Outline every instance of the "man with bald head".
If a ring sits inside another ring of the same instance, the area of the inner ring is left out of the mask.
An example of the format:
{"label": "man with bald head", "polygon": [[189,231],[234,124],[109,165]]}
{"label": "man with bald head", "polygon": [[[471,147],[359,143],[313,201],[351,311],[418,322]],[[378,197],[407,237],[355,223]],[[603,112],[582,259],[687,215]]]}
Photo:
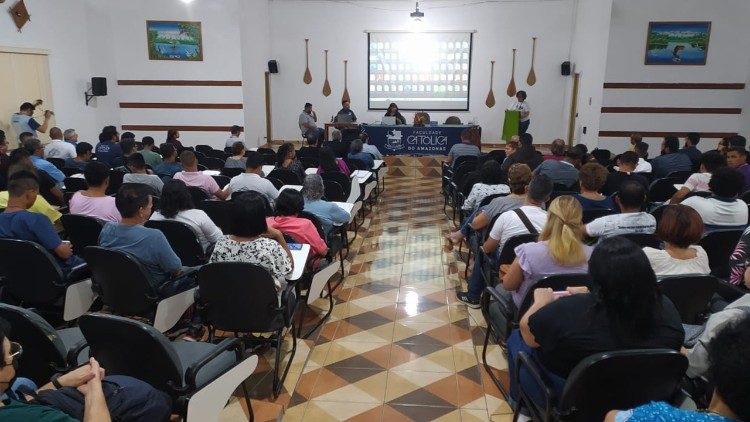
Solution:
{"label": "man with bald head", "polygon": [[59,158],[64,160],[70,158],[76,158],[76,151],[74,146],[68,143],[63,140],[63,131],[58,127],[51,128],[49,133],[52,141],[44,147],[44,158]]}

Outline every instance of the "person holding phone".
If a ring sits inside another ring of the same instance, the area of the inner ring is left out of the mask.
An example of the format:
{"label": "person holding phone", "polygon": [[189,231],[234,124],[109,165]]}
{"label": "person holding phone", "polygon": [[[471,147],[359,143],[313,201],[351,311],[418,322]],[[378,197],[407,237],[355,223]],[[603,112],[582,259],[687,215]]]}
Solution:
{"label": "person holding phone", "polygon": [[32,133],[34,138],[38,136],[37,132],[46,133],[49,124],[54,112],[50,110],[45,110],[42,123],[39,123],[32,117],[36,107],[42,104],[42,100],[37,100],[34,104],[27,102],[25,102],[21,105],[18,113],[14,113],[11,118],[11,124],[17,136],[25,132]]}

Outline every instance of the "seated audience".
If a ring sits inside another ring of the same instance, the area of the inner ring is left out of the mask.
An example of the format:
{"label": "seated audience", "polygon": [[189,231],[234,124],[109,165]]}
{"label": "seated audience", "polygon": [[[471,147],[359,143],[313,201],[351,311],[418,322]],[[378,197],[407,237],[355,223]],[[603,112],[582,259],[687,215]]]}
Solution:
{"label": "seated audience", "polygon": [[324,186],[321,176],[316,174],[312,175],[307,175],[304,180],[302,192],[304,199],[304,211],[316,216],[321,223],[326,238],[334,225],[339,226],[348,223],[351,216],[348,212],[334,203],[323,200],[324,192]]}
{"label": "seated audience", "polygon": [[74,146],[68,143],[63,140],[63,134],[61,129],[57,127],[54,127],[49,130],[50,141],[44,148],[44,158],[59,158],[64,160],[76,157],[76,150]]}
{"label": "seated audience", "polygon": [[91,161],[92,156],[93,146],[86,142],[80,142],[75,145],[76,156],[73,158],[69,158],[65,160],[65,167],[68,168],[77,169],[83,171],[88,163]]}
{"label": "seated audience", "polygon": [[678,171],[692,171],[692,163],[688,155],[679,153],[679,139],[674,136],[666,136],[662,144],[661,155],[652,159],[651,163],[655,179],[666,177],[670,173]]}
{"label": "seated audience", "polygon": [[517,135],[513,135],[510,140],[506,142],[504,149],[506,156],[501,164],[504,164],[507,159],[512,155],[518,151],[520,147],[520,137]]}
{"label": "seated audience", "polygon": [[263,195],[268,201],[272,207],[279,195],[277,188],[267,179],[261,176],[262,172],[263,159],[262,154],[255,151],[250,151],[247,155],[245,172],[233,177],[224,190],[233,194],[245,191],[254,191]]}
{"label": "seated audience", "polygon": [[636,172],[637,165],[639,160],[637,154],[631,151],[627,151],[619,156],[617,160],[617,170],[609,174],[602,189],[602,194],[610,196],[619,191],[623,182],[631,180],[637,182],[642,185],[648,191],[649,184],[648,179]]}
{"label": "seated audience", "polygon": [[365,166],[365,170],[371,170],[374,165],[374,160],[371,154],[363,152],[363,145],[361,139],[356,139],[351,142],[350,147],[351,149],[347,157],[350,159],[355,159],[361,161]]}
{"label": "seated audience", "polygon": [[162,144],[159,149],[163,155],[163,162],[154,168],[154,173],[160,176],[167,176],[172,177],[183,169],[182,164],[177,161],[177,150],[172,144]]}
{"label": "seated audience", "polygon": [[184,148],[179,139],[181,135],[177,129],[170,129],[167,133],[167,137],[165,142],[172,145],[176,148],[178,152],[182,151]]}
{"label": "seated audience", "polygon": [[363,133],[359,136],[363,143],[363,151],[372,155],[375,160],[383,160],[383,157],[378,147],[369,143],[370,139],[367,133]]}
{"label": "seated audience", "polygon": [[303,181],[305,174],[305,169],[301,162],[296,157],[294,145],[290,143],[284,143],[277,149],[277,161],[274,169],[282,169],[291,171],[297,175]]}
{"label": "seated audience", "polygon": [[137,150],[135,142],[134,135],[130,132],[125,132],[122,136],[119,145],[122,151],[122,156],[117,157],[113,159],[112,164],[112,168],[125,172],[128,172],[127,162],[129,157],[135,154],[137,154]]}
{"label": "seated audience", "polygon": [[178,221],[187,224],[195,234],[205,252],[224,235],[221,230],[203,210],[195,208],[192,198],[184,182],[177,180],[171,180],[164,185],[160,199],[160,209],[150,216],[150,220],[158,221],[169,220]]}
{"label": "seated audience", "polygon": [[495,198],[488,204],[475,210],[473,214],[464,219],[464,223],[459,230],[450,233],[443,236],[452,244],[458,244],[465,238],[469,236],[472,230],[479,231],[487,227],[494,217],[508,210],[518,208],[522,206],[526,198],[526,191],[532,176],[530,168],[524,164],[515,164],[508,170],[508,185],[510,190],[510,194],[502,197]]}
{"label": "seated audience", "polygon": [[699,165],[701,153],[696,146],[700,140],[700,134],[696,132],[691,132],[687,134],[683,148],[679,150],[679,152],[687,155],[690,159],[693,164],[693,168],[697,169]]}
{"label": "seated audience", "polygon": [[28,153],[31,159],[33,166],[39,170],[44,172],[55,180],[58,188],[62,188],[65,175],[53,164],[43,158],[44,150],[40,140],[35,138],[31,138],[24,141],[23,147]]}
{"label": "seated audience", "polygon": [[655,232],[656,228],[656,221],[653,215],[641,211],[646,199],[646,190],[641,184],[633,180],[629,180],[622,183],[618,194],[615,198],[615,202],[620,210],[620,214],[614,214],[600,217],[586,224],[585,229],[586,234],[591,237],[609,237],[624,234],[644,233],[651,234]]}
{"label": "seated audience", "polygon": [[648,151],[649,145],[644,142],[640,142],[635,145],[634,151],[638,156],[638,163],[634,170],[635,173],[652,173],[652,167],[651,162],[647,161],[648,157]]}
{"label": "seated audience", "polygon": [[483,163],[480,169],[480,178],[481,182],[473,185],[469,194],[466,198],[462,206],[462,210],[474,210],[487,196],[498,194],[506,194],[510,193],[509,187],[502,183],[502,172],[500,163],[491,159]]}
{"label": "seated audience", "polygon": [[699,172],[691,175],[682,186],[672,197],[669,202],[673,204],[680,203],[690,192],[709,192],[709,181],[714,170],[727,165],[726,158],[716,151],[708,151],[700,156]]}
{"label": "seated audience", "polygon": [[750,190],[750,166],[747,162],[747,153],[744,147],[730,147],[726,155],[727,165],[731,168],[735,169],[741,173],[743,177],[743,185],[742,192]]}
{"label": "seated audience", "polygon": [[516,257],[502,278],[503,288],[511,293],[514,304],[519,308],[530,289],[540,280],[545,277],[557,274],[586,273],[588,269],[588,261],[592,251],[591,247],[583,244],[582,217],[582,207],[572,196],[564,195],[553,199],[547,211],[547,220],[537,242],[527,243],[520,245],[515,248]]}
{"label": "seated audience", "polygon": [[750,367],[747,363],[746,353],[750,345],[750,316],[745,315],[735,321],[723,325],[716,333],[704,352],[707,369],[707,375],[713,387],[712,397],[707,410],[701,411],[686,410],[674,407],[664,402],[653,402],[628,410],[612,410],[606,415],[605,422],[667,421],[686,421],[719,422],[750,420],[750,405],[747,398],[750,393]]}
{"label": "seated audience", "polygon": [[[542,208],[552,192],[553,185],[550,179],[543,175],[538,175],[533,177],[529,185],[524,205],[511,211],[506,211],[499,216],[490,230],[488,238],[482,246],[482,250],[490,256],[497,256],[498,251],[502,250],[504,243],[513,236],[535,232],[540,232],[547,222],[547,214]],[[472,271],[471,276],[467,283],[467,291],[457,291],[457,299],[472,308],[478,308],[480,296],[484,286],[481,268],[475,267]],[[491,267],[498,267],[492,263]]]}
{"label": "seated audience", "polygon": [[634,151],[634,153],[636,149],[636,145],[642,142],[642,135],[639,133],[632,133],[630,136],[630,151]]}
{"label": "seated audience", "polygon": [[289,236],[299,243],[310,244],[311,248],[311,257],[323,257],[327,254],[328,248],[325,242],[318,233],[317,229],[311,221],[297,216],[304,210],[304,200],[301,193],[293,189],[286,189],[281,191],[276,204],[276,215],[271,217],[267,217],[266,220],[269,227],[280,230],[284,234]]}
{"label": "seated audience", "polygon": [[592,210],[615,210],[615,205],[611,197],[603,195],[601,192],[608,177],[609,173],[605,167],[598,163],[586,163],[580,168],[579,175],[579,180],[580,192],[574,196],[582,206],[583,211]]}
{"label": "seated audience", "polygon": [[579,171],[578,169],[581,165],[583,156],[580,150],[572,147],[565,155],[562,160],[555,159],[545,160],[534,170],[534,174],[543,174],[550,178],[554,184],[562,185],[570,189],[575,185],[579,177]]}
{"label": "seated audience", "polygon": [[50,204],[61,207],[64,203],[64,196],[62,191],[58,186],[57,182],[47,173],[36,168],[33,163],[29,154],[24,148],[19,148],[11,152],[9,159],[9,173],[12,173],[11,168],[16,168],[16,170],[26,170],[36,175],[40,186],[40,195]]}
{"label": "seated audience", "polygon": [[340,172],[348,176],[352,173],[343,159],[337,158],[334,152],[331,148],[326,146],[320,149],[319,162],[319,166],[316,174],[321,174],[327,172]]}
{"label": "seated audience", "polygon": [[342,133],[337,129],[332,129],[330,136],[330,142],[323,143],[323,145],[332,149],[336,157],[343,158],[347,156],[350,150],[351,140],[346,142],[342,141]]}
{"label": "seated audience", "polygon": [[716,151],[717,151],[726,157],[728,151],[730,147],[729,140],[731,137],[727,136],[720,139],[717,145]]}
{"label": "seated audience", "polygon": [[79,136],[75,129],[71,128],[67,129],[63,132],[63,137],[64,141],[69,143],[73,145],[73,146],[77,145],[78,140]]}
{"label": "seated audience", "polygon": [[747,141],[745,137],[740,135],[734,135],[729,138],[728,142],[730,147],[741,147],[746,150],[747,145]]}
{"label": "seated audience", "polygon": [[450,148],[446,162],[447,163],[452,165],[458,157],[465,156],[479,156],[481,152],[479,148],[475,144],[477,139],[480,135],[479,129],[475,127],[471,127],[463,130],[460,135],[461,141],[460,143],[454,145]]}
{"label": "seated audience", "polygon": [[693,209],[684,205],[669,205],[664,208],[656,232],[659,239],[664,242],[664,250],[645,247],[644,251],[657,277],[687,274],[710,274],[709,260],[705,250],[697,244],[703,235],[704,224],[697,212]]}
{"label": "seated audience", "polygon": [[320,146],[316,137],[312,137],[310,138],[306,138],[306,145],[303,145],[297,152],[297,157],[300,158],[304,157],[308,157],[319,158]]}
{"label": "seated audience", "polygon": [[173,278],[181,276],[184,270],[180,259],[172,249],[163,233],[158,230],[142,226],[151,217],[153,201],[148,187],[141,185],[135,184],[123,186],[116,195],[116,206],[122,217],[121,223],[111,222],[106,223],[102,229],[98,241],[99,246],[128,253],[137,259],[143,266],[154,288],[159,292],[161,297],[167,297],[190,288],[195,284],[193,279],[184,277],[175,282],[170,284]]}
{"label": "seated audience", "polygon": [[[47,217],[56,229],[60,229],[57,225],[62,214],[59,212],[58,207],[51,205],[40,193],[30,208],[28,208],[29,211],[41,214]],[[38,174],[21,165],[15,164],[10,166],[8,173],[9,177],[18,172],[25,171],[36,175]],[[9,194],[6,184],[5,189],[7,190],[0,191],[0,208],[4,208],[7,206],[9,198]]]}
{"label": "seated audience", "polygon": [[34,174],[26,171],[18,171],[10,176],[8,183],[8,199],[5,209],[0,215],[0,237],[31,241],[37,243],[49,251],[58,261],[64,272],[68,272],[74,267],[83,263],[82,259],[74,255],[71,244],[61,240],[49,219],[42,214],[29,211],[30,207],[35,203],[39,190],[38,180]]}
{"label": "seated audience", "polygon": [[[277,291],[280,292],[287,287],[286,276],[293,271],[293,258],[281,231],[267,225],[265,215],[265,208],[257,193],[253,192],[241,196],[235,201],[236,205],[233,219],[236,223],[236,228],[234,234],[222,236],[216,243],[209,262],[244,262],[258,265],[268,270],[275,282]],[[255,280],[247,280],[251,283]]]}
{"label": "seated audience", "polygon": [[518,163],[526,164],[533,170],[540,165],[543,160],[541,155],[537,153],[536,149],[533,146],[533,139],[532,135],[528,133],[520,134],[520,148],[510,156],[507,156],[502,165],[503,172],[507,172],[511,165]]}
{"label": "seated audience", "polygon": [[90,162],[84,170],[84,176],[88,187],[86,190],[78,191],[71,198],[69,204],[69,209],[71,214],[85,215],[105,221],[120,222],[122,218],[117,208],[115,198],[106,194],[107,189],[109,185],[109,177],[110,171],[107,165],[100,162]]}
{"label": "seated audience", "polygon": [[122,150],[119,144],[119,136],[115,126],[105,126],[99,136],[99,142],[95,148],[95,153],[97,160],[105,163],[111,167],[115,159],[122,156]]}
{"label": "seated audience", "polygon": [[681,203],[697,210],[701,217],[707,231],[728,228],[744,228],[748,223],[748,205],[736,197],[742,192],[743,182],[742,175],[736,170],[726,167],[722,167],[714,171],[709,182],[709,187],[713,195],[707,198],[695,196],[686,199]]}
{"label": "seated audience", "polygon": [[123,175],[123,183],[138,183],[146,185],[152,188],[155,195],[159,196],[161,194],[164,183],[159,176],[151,174],[148,172],[144,158],[141,154],[135,153],[127,157],[127,161],[126,163],[130,172]]}
{"label": "seated audience", "polygon": [[162,162],[162,156],[158,153],[154,151],[155,145],[154,139],[150,136],[146,136],[142,138],[142,150],[137,152],[142,155],[144,159],[146,164],[154,171]]}
{"label": "seated audience", "polygon": [[224,200],[230,195],[230,191],[223,191],[212,177],[198,170],[197,158],[193,152],[189,150],[185,150],[180,155],[180,161],[183,167],[183,171],[176,173],[173,178],[185,182],[186,185],[200,188],[208,195],[209,199],[218,198]]}
{"label": "seated audience", "polygon": [[550,154],[543,155],[543,160],[555,160],[560,161],[566,158],[565,149],[566,145],[564,140],[558,138],[552,141],[550,145]]}
{"label": "seated audience", "polygon": [[243,142],[237,140],[231,147],[231,156],[226,159],[224,166],[226,168],[237,168],[246,169],[246,158],[245,156],[246,150]]}
{"label": "seated audience", "polygon": [[[225,148],[232,148],[236,142],[242,142],[240,135],[242,131],[242,127],[237,125],[233,125],[230,129],[230,136],[225,142]],[[243,145],[244,147],[244,142]]]}
{"label": "seated audience", "polygon": [[[614,350],[652,348],[663,348],[679,350],[685,337],[680,316],[671,301],[659,291],[656,277],[644,253],[635,243],[620,237],[604,239],[592,252],[588,267],[593,286],[591,293],[585,288],[569,287],[570,296],[557,299],[551,288],[534,290],[534,303],[522,317],[519,330],[514,330],[508,341],[508,360],[510,373],[514,373],[516,355],[522,351],[532,356],[540,365],[540,369],[552,382],[555,393],[560,394],[564,380],[581,360],[593,354]],[[520,380],[522,388],[533,396],[538,387],[530,378],[526,371],[522,370]],[[512,377],[510,397],[517,399],[519,387]]]}

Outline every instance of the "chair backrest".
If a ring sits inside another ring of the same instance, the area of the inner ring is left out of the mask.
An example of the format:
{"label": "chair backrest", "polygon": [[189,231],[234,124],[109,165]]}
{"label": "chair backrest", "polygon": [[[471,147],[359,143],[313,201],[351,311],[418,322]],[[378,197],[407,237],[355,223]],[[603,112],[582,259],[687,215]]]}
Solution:
{"label": "chair backrest", "polygon": [[749,190],[741,194],[740,200],[741,198],[745,203],[750,204],[750,190]]}
{"label": "chair backrest", "polygon": [[648,190],[648,197],[651,202],[662,202],[666,201],[672,197],[677,190],[674,186],[676,182],[670,178],[662,178],[658,179],[651,183]]}
{"label": "chair backrest", "polygon": [[603,420],[608,411],[614,409],[628,409],[653,401],[670,401],[677,391],[681,380],[688,366],[687,358],[678,352],[666,349],[639,349],[635,350],[614,351],[596,354],[586,358],[575,367],[568,377],[557,407],[562,413],[571,412],[565,420],[584,421]]}
{"label": "chair backrest", "polygon": [[[196,157],[196,159],[200,160],[206,158],[207,156],[206,154],[200,151],[194,150],[194,154]],[[178,154],[179,156],[179,153]]]}
{"label": "chair backrest", "polygon": [[198,208],[202,209],[221,230],[225,234],[230,234],[234,232],[233,213],[232,209],[237,206],[234,202],[226,201],[204,200],[197,204]]}
{"label": "chair backrest", "polygon": [[736,246],[743,232],[742,230],[717,230],[707,234],[700,240],[699,245],[703,247],[707,254],[712,275],[721,278],[725,278],[729,276],[729,258]]}
{"label": "chair backrest", "polygon": [[65,165],[65,160],[61,158],[57,158],[49,157],[50,158],[46,158],[46,160],[53,164],[56,168],[61,170]]}
{"label": "chair backrest", "polygon": [[519,318],[528,310],[533,303],[534,297],[534,290],[541,288],[550,288],[554,291],[563,291],[568,287],[573,287],[584,286],[591,289],[591,280],[588,274],[584,273],[578,273],[574,274],[558,274],[542,278],[535,283],[527,292],[518,311]]}
{"label": "chair backrest", "polygon": [[650,214],[653,215],[657,223],[657,227],[665,208],[666,208],[667,205],[661,205],[651,211]]}
{"label": "chair backrest", "polygon": [[472,161],[464,162],[455,166],[453,173],[452,180],[459,188],[466,178],[468,174],[476,170],[477,169],[476,160]]}
{"label": "chair backrest", "polygon": [[79,326],[90,348],[90,353],[106,370],[108,375],[127,375],[146,382],[157,389],[174,394],[173,386],[178,388],[184,385],[183,368],[178,356],[165,336],[153,327],[138,321],[114,315],[95,313],[89,313],[80,317]]}
{"label": "chair backrest", "polygon": [[197,204],[209,198],[208,194],[202,188],[194,186],[186,186],[192,198],[194,204]]}
{"label": "chair backrest", "polygon": [[197,275],[197,281],[200,291],[200,297],[197,306],[206,323],[214,329],[232,332],[268,332],[278,330],[285,326],[284,314],[280,308],[273,278],[267,270],[257,265],[241,262],[221,262],[207,264],[200,269]]}
{"label": "chair backrest", "polygon": [[270,181],[278,191],[280,189],[284,186],[284,182],[274,177],[266,177],[266,179]]}
{"label": "chair backrest", "polygon": [[145,223],[146,227],[157,229],[163,233],[175,253],[180,259],[183,265],[188,266],[194,266],[203,265],[206,261],[205,253],[195,233],[187,224],[179,221],[169,220],[162,220],[160,221],[150,220]]}
{"label": "chair backrest", "polygon": [[364,161],[358,159],[350,158],[345,158],[344,161],[347,165],[347,166],[351,171],[358,170],[368,170],[368,168]]}
{"label": "chair backrest", "polygon": [[342,188],[344,193],[345,198],[348,197],[351,192],[351,185],[352,183],[351,178],[340,172],[336,171],[326,172],[321,173],[321,177],[324,181],[328,180],[337,182]]}
{"label": "chair backrest", "polygon": [[118,190],[120,190],[120,186],[122,186],[122,178],[125,177],[125,172],[118,170],[109,170],[109,186],[107,186],[107,195],[111,195],[117,193]]}
{"label": "chair backrest", "polygon": [[506,152],[503,150],[493,150],[489,152],[488,153],[488,154],[491,158],[500,163],[501,163],[505,160],[506,156]]}
{"label": "chair backrest", "polygon": [[86,249],[87,262],[92,274],[93,289],[99,294],[105,306],[110,306],[115,314],[131,316],[147,315],[154,311],[158,300],[158,295],[141,263],[133,256],[125,252],[95,246],[91,246]]}
{"label": "chair backrest", "polygon": [[[266,165],[274,165],[276,162],[276,154],[277,153],[274,152],[270,153],[264,153],[262,154],[263,160],[263,164]],[[260,149],[259,147],[259,151],[260,153]]]}
{"label": "chair backrest", "polygon": [[477,156],[471,155],[463,155],[456,158],[453,163],[453,168],[455,169],[459,167],[461,165],[468,162],[476,162],[478,158]]}
{"label": "chair backrest", "polygon": [[66,192],[75,192],[80,190],[84,190],[88,188],[87,184],[84,178],[76,177],[66,177],[63,182]]}
{"label": "chair backrest", "polygon": [[498,264],[511,264],[515,258],[515,253],[514,249],[518,246],[525,243],[536,242],[538,239],[538,234],[526,233],[528,234],[524,234],[513,236],[506,240],[500,253],[499,257]]}
{"label": "chair backrest", "polygon": [[345,194],[342,186],[337,182],[333,180],[327,179],[323,180],[324,187],[324,191],[325,199],[329,201],[336,202],[344,202],[347,198]]}
{"label": "chair backrest", "polygon": [[231,179],[227,176],[223,175],[212,175],[211,177],[217,182],[218,186],[222,189],[227,185],[229,184],[230,180]]}
{"label": "chair backrest", "polygon": [[591,151],[591,155],[602,165],[606,167],[609,163],[611,158],[611,151],[606,149],[599,149],[597,148]]}
{"label": "chair backrest", "polygon": [[223,162],[232,154],[226,153],[225,151],[213,149],[212,150],[206,153],[207,158],[210,158],[217,159]]}
{"label": "chair backrest", "polygon": [[219,170],[224,169],[225,161],[219,158],[209,156],[198,160],[199,164],[200,164],[211,170]]}
{"label": "chair backrest", "polygon": [[304,156],[302,157],[298,157],[298,158],[305,168],[317,168],[319,165],[319,161],[320,161],[318,157],[308,156]]}
{"label": "chair backrest", "polygon": [[280,180],[286,185],[301,185],[302,183],[298,175],[290,170],[282,169],[275,169],[269,173],[268,177],[272,177]]}
{"label": "chair backrest", "polygon": [[82,173],[82,170],[78,168],[69,167],[65,167],[61,169],[61,170],[66,177],[68,177],[73,176],[73,175]]}
{"label": "chair backrest", "polygon": [[27,307],[35,305],[50,305],[57,301],[65,292],[64,275],[55,258],[39,244],[30,241],[11,239],[0,239],[0,275],[5,276],[5,288],[3,293],[20,302],[22,306]]}
{"label": "chair backrest", "polygon": [[227,168],[225,167],[221,169],[221,175],[227,177],[231,179],[232,177],[236,176],[245,172],[245,169],[239,168]]}
{"label": "chair backrest", "polygon": [[213,147],[209,146],[211,145],[200,144],[195,146],[195,151],[200,152],[204,154],[208,154],[208,152],[213,151]]}
{"label": "chair backrest", "polygon": [[84,258],[84,251],[86,247],[98,245],[98,239],[103,227],[103,222],[93,217],[83,215],[69,214],[62,214],[61,221],[63,226],[73,247],[74,253]]}
{"label": "chair backrest", "polygon": [[668,174],[667,177],[673,180],[674,183],[678,184],[682,184],[686,182],[688,178],[692,175],[693,171],[673,171]]}
{"label": "chair backrest", "polygon": [[626,238],[632,241],[641,247],[650,247],[656,249],[661,249],[661,241],[657,238],[655,234],[637,233],[631,233],[629,234],[623,234],[618,236]]}
{"label": "chair backrest", "polygon": [[275,155],[276,153],[273,149],[269,148],[262,147],[258,147],[256,151],[262,154],[271,154]]}
{"label": "chair backrest", "polygon": [[360,134],[360,129],[356,128],[345,128],[341,130],[342,134],[342,143],[346,143],[359,138]]}
{"label": "chair backrest", "polygon": [[606,209],[587,209],[583,210],[582,219],[582,224],[587,224],[592,221],[598,218],[609,215],[618,213],[614,210]]}
{"label": "chair backrest", "polygon": [[716,291],[718,281],[715,277],[708,275],[681,275],[668,277],[661,279],[659,283],[659,287],[662,293],[670,299],[678,311],[684,324],[702,324],[701,317],[705,314],[709,307],[709,302]]}
{"label": "chair backrest", "polygon": [[0,317],[6,320],[12,328],[11,339],[24,347],[23,357],[19,361],[18,376],[30,378],[38,385],[46,384],[51,376],[59,369],[66,367],[66,348],[55,329],[40,316],[30,310],[8,304],[0,303]]}

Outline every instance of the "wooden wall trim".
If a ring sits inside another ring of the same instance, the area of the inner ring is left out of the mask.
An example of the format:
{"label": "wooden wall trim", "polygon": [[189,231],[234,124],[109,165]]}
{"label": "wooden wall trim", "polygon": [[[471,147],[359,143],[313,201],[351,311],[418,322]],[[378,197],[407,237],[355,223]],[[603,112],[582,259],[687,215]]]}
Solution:
{"label": "wooden wall trim", "polygon": [[654,114],[742,114],[742,108],[715,108],[693,107],[601,107],[601,113],[613,113]]}
{"label": "wooden wall trim", "polygon": [[617,89],[683,89],[694,90],[698,89],[713,90],[741,90],[745,89],[745,83],[630,83],[604,82],[604,88]]}
{"label": "wooden wall trim", "polygon": [[[674,131],[676,132],[640,131],[636,130],[630,131],[613,131],[599,130],[599,137],[628,137],[634,133],[638,133],[644,137],[654,137],[658,138],[668,136],[674,136],[683,137],[687,136],[687,132]],[[737,135],[737,132],[699,132],[702,139],[703,138],[720,138]]]}
{"label": "wooden wall trim", "polygon": [[156,103],[134,102],[119,102],[119,108],[150,109],[242,109],[244,104],[238,103]]}
{"label": "wooden wall trim", "polygon": [[123,86],[242,86],[242,81],[222,80],[118,80],[116,84]]}
{"label": "wooden wall trim", "polygon": [[229,132],[232,126],[218,126],[176,125],[122,125],[121,129],[125,131],[166,131],[170,129],[176,129],[180,131],[218,132]]}

